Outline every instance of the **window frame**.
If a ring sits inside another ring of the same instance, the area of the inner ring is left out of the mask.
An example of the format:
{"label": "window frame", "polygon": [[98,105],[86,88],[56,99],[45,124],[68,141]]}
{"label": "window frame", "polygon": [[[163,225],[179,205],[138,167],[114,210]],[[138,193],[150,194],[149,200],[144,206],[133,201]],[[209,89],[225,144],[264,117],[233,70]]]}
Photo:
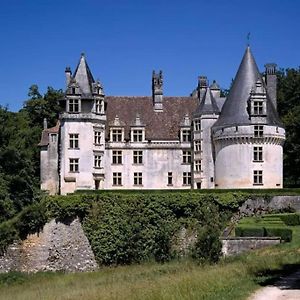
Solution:
{"label": "window frame", "polygon": [[102,168],[102,155],[96,154],[94,154],[94,167],[95,169],[99,169]]}
{"label": "window frame", "polygon": [[191,142],[191,130],[189,129],[182,129],[181,132],[181,138],[182,142],[187,143],[187,142]]}
{"label": "window frame", "polygon": [[264,135],[264,126],[262,125],[254,125],[254,137],[258,138],[262,138]]}
{"label": "window frame", "polygon": [[168,172],[167,183],[168,186],[173,186],[173,173],[172,172]]}
{"label": "window frame", "polygon": [[192,155],[190,150],[182,150],[182,164],[190,164],[191,162],[191,157]]}
{"label": "window frame", "polygon": [[69,172],[72,173],[79,173],[79,158],[69,158]]}
{"label": "window frame", "polygon": [[81,109],[80,108],[80,99],[68,99],[68,112],[71,113],[79,113]]}
{"label": "window frame", "polygon": [[142,186],[143,184],[143,176],[142,172],[134,172],[134,174],[133,178],[134,176],[133,180],[134,178],[133,185],[136,186]]}
{"label": "window frame", "polygon": [[141,150],[133,150],[133,164],[136,165],[142,165],[143,163],[143,151]]}
{"label": "window frame", "polygon": [[79,149],[79,134],[77,133],[69,133],[69,149]]}
{"label": "window frame", "polygon": [[263,162],[263,146],[253,146],[253,162]]}
{"label": "window frame", "polygon": [[190,186],[191,184],[191,172],[183,172],[183,186]]}
{"label": "window frame", "polygon": [[123,142],[123,129],[121,128],[113,128],[109,129],[111,130],[111,142]]}
{"label": "window frame", "polygon": [[258,186],[256,185],[261,185],[265,184],[263,182],[263,170],[253,170],[253,185]]}
{"label": "window frame", "polygon": [[115,165],[121,165],[122,163],[122,150],[112,150],[112,164]]}
{"label": "window frame", "polygon": [[115,186],[122,186],[122,172],[113,172],[112,175],[112,185]]}

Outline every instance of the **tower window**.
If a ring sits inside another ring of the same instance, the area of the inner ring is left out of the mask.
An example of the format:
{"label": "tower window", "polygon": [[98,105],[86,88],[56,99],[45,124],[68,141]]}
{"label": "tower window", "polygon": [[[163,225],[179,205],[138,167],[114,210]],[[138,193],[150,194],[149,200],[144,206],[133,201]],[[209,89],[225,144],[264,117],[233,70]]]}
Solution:
{"label": "tower window", "polygon": [[112,129],[111,132],[111,138],[113,142],[121,142],[122,140],[122,129]]}
{"label": "tower window", "polygon": [[254,125],[254,137],[263,137],[263,125]]}
{"label": "tower window", "polygon": [[79,159],[77,158],[70,158],[69,161],[69,171],[72,172],[79,172]]}
{"label": "tower window", "polygon": [[121,186],[122,184],[122,173],[120,172],[113,172],[113,185],[116,186]]}
{"label": "tower window", "polygon": [[112,150],[112,164],[122,164],[122,151],[118,150],[114,150],[113,152]]}
{"label": "tower window", "polygon": [[134,152],[133,150],[133,163],[136,164],[142,164],[143,162],[143,151],[139,150],[135,150]]}
{"label": "tower window", "polygon": [[253,149],[253,161],[256,162],[262,162],[263,160],[263,147],[261,146],[254,146]]}
{"label": "tower window", "polygon": [[78,149],[79,147],[79,134],[69,134],[69,148],[72,149]]}
{"label": "tower window", "polygon": [[96,145],[100,145],[101,143],[101,132],[99,131],[94,131],[94,144]]}
{"label": "tower window", "polygon": [[191,183],[191,172],[183,172],[183,185],[190,185]]}
{"label": "tower window", "polygon": [[201,125],[200,120],[195,120],[194,123],[194,130],[196,131],[200,131],[201,129]]}
{"label": "tower window", "polygon": [[191,163],[191,151],[189,151],[183,150],[182,157],[183,158],[182,162],[185,164]]}
{"label": "tower window", "polygon": [[196,152],[200,152],[201,150],[201,141],[195,141],[194,144],[194,151]]}
{"label": "tower window", "polygon": [[76,113],[80,111],[79,106],[79,100],[77,99],[69,99],[69,104],[68,111],[71,113]]}
{"label": "tower window", "polygon": [[182,142],[190,142],[191,140],[191,131],[186,129],[185,129],[183,130],[182,131]]}
{"label": "tower window", "polygon": [[253,115],[258,115],[256,116],[262,115],[264,114],[263,103],[262,101],[253,101]]}
{"label": "tower window", "polygon": [[172,172],[168,172],[168,185],[170,185],[168,186],[173,185],[173,179]]}
{"label": "tower window", "polygon": [[141,186],[142,184],[142,173],[140,172],[134,172],[134,185]]}
{"label": "tower window", "polygon": [[254,170],[253,173],[253,185],[263,185],[263,171],[261,170]]}
{"label": "tower window", "polygon": [[195,165],[195,172],[201,172],[201,160],[195,160],[194,167]]}
{"label": "tower window", "polygon": [[101,168],[101,157],[102,159],[101,155],[95,155],[94,158],[94,167],[97,168]]}

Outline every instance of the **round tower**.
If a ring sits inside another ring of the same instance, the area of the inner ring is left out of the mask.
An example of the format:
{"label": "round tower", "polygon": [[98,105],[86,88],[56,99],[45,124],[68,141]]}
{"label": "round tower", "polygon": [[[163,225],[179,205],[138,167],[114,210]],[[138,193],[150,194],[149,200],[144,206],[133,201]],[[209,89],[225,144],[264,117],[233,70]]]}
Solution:
{"label": "round tower", "polygon": [[285,131],[283,126],[279,119],[276,109],[268,93],[268,89],[257,67],[256,63],[249,47],[247,47],[227,99],[226,99],[219,118],[212,128],[214,148],[215,148],[215,187],[220,189],[235,188],[282,188],[283,153],[282,148],[285,138]]}

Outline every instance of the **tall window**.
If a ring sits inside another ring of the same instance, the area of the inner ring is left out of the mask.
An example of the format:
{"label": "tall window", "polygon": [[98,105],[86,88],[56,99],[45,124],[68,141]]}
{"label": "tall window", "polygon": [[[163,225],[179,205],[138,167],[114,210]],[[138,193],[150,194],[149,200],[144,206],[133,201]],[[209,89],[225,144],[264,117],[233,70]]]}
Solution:
{"label": "tall window", "polygon": [[183,172],[183,185],[190,185],[191,183],[191,172]]}
{"label": "tall window", "polygon": [[71,99],[67,100],[69,101],[69,106],[68,111],[72,113],[79,112],[79,100],[77,99]]}
{"label": "tall window", "polygon": [[196,172],[200,172],[201,170],[201,160],[195,160],[194,167],[195,165],[195,170]]}
{"label": "tall window", "polygon": [[133,163],[136,164],[142,164],[143,162],[143,151],[139,150],[134,150],[133,153]]}
{"label": "tall window", "polygon": [[263,171],[261,170],[254,170],[253,173],[253,185],[263,185]]}
{"label": "tall window", "polygon": [[168,185],[173,185],[173,179],[172,172],[168,172]]}
{"label": "tall window", "polygon": [[254,101],[253,104],[253,115],[263,115],[263,102],[261,101]]}
{"label": "tall window", "polygon": [[102,159],[101,155],[95,155],[94,158],[94,167],[97,168],[101,168],[101,157]]}
{"label": "tall window", "polygon": [[132,132],[132,141],[135,142],[142,142],[143,140],[143,130],[137,129],[133,129]]}
{"label": "tall window", "polygon": [[69,161],[69,171],[72,172],[79,172],[79,159],[77,158],[70,158]]}
{"label": "tall window", "polygon": [[182,130],[182,141],[185,142],[190,142],[191,140],[191,131],[189,129],[186,129]]}
{"label": "tall window", "polygon": [[113,172],[113,185],[116,186],[121,186],[122,184],[122,173],[120,172]]}
{"label": "tall window", "polygon": [[256,162],[262,162],[263,160],[263,147],[261,146],[254,146],[253,149],[253,161]]}
{"label": "tall window", "polygon": [[95,112],[98,113],[102,113],[103,107],[103,101],[100,99],[95,99]]}
{"label": "tall window", "polygon": [[142,173],[140,172],[134,172],[134,185],[142,185]]}
{"label": "tall window", "polygon": [[101,132],[99,131],[94,131],[94,144],[96,145],[100,145],[101,143]]}
{"label": "tall window", "polygon": [[122,140],[122,129],[112,129],[111,136],[113,142],[121,142]]}
{"label": "tall window", "polygon": [[69,134],[69,148],[74,149],[78,149],[79,147],[79,134]]}
{"label": "tall window", "polygon": [[200,152],[201,150],[201,141],[195,141],[194,144],[194,149],[196,152]]}
{"label": "tall window", "polygon": [[263,125],[254,125],[254,137],[263,137]]}
{"label": "tall window", "polygon": [[201,125],[200,120],[195,120],[194,123],[194,130],[196,131],[200,131],[201,129]]}
{"label": "tall window", "polygon": [[191,163],[191,151],[189,151],[183,150],[182,159],[183,157],[183,163]]}
{"label": "tall window", "polygon": [[112,163],[115,164],[122,164],[122,151],[120,150],[113,150],[112,153]]}

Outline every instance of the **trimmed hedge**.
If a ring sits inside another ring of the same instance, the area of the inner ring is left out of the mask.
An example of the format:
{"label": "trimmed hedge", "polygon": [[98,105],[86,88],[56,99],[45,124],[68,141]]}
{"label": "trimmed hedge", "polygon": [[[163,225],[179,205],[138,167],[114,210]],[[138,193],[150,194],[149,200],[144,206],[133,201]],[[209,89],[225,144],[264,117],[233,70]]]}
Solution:
{"label": "trimmed hedge", "polygon": [[288,228],[278,227],[264,227],[265,232],[265,236],[269,237],[273,237],[277,236],[281,237],[281,239],[287,242],[290,242],[292,239],[292,230]]}
{"label": "trimmed hedge", "polygon": [[240,225],[235,228],[235,235],[239,237],[263,237],[265,236],[265,232],[263,227],[260,227],[248,225]]}
{"label": "trimmed hedge", "polygon": [[[285,213],[281,214],[274,214],[270,216],[272,217],[281,218],[279,219],[287,225],[290,226],[295,226],[300,225],[300,215],[295,213]],[[269,220],[269,216],[267,214],[265,217],[264,215],[264,219]]]}

